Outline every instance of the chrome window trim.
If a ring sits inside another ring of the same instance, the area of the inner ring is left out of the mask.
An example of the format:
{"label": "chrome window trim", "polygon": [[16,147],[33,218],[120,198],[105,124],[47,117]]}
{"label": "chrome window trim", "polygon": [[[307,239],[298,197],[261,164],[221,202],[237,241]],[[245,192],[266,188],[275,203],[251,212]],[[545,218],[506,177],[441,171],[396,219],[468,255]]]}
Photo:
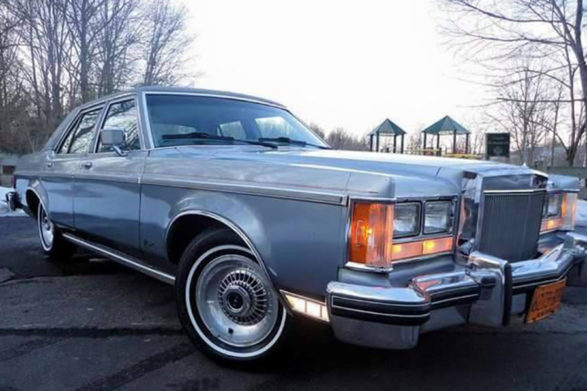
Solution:
{"label": "chrome window trim", "polygon": [[155,146],[154,140],[150,123],[147,101],[147,95],[168,95],[191,96],[226,99],[254,103],[276,108],[286,111],[302,124],[309,132],[319,140],[323,142],[325,147],[329,147],[331,146],[327,143],[308,126],[286,107],[277,103],[266,102],[252,98],[241,97],[229,95],[208,93],[188,92],[158,91],[143,91],[141,94],[141,107],[144,114],[146,124],[145,127],[151,145],[149,149],[153,149],[166,148],[164,147],[159,147]]}
{"label": "chrome window trim", "polygon": [[99,141],[99,136],[100,132],[103,128],[109,109],[115,104],[127,101],[134,100],[135,105],[137,112],[137,130],[139,135],[140,149],[138,150],[147,150],[145,142],[140,119],[140,106],[138,98],[136,93],[127,93],[129,94],[120,95],[115,97],[111,100],[105,102],[104,110],[101,116],[99,125],[91,152],[89,154],[96,155],[101,155],[105,153],[111,153],[109,152],[98,152],[97,149]]}
{"label": "chrome window trim", "polygon": [[[100,102],[99,104],[93,105],[83,109],[78,112],[67,128],[63,135],[52,151],[54,152],[55,156],[65,157],[70,156],[82,156],[91,153],[92,148],[94,144],[97,133],[97,127],[101,120],[104,114],[104,110],[105,106],[104,102]],[[65,141],[71,132],[75,131],[79,121],[85,114],[98,110],[100,110],[98,117],[92,131],[93,133],[92,137],[92,141],[89,148],[87,152],[81,153],[59,153],[58,151],[62,146]]]}
{"label": "chrome window trim", "polygon": [[[78,110],[74,117],[71,121],[66,127],[59,139],[51,150],[57,155],[62,156],[78,156],[83,154],[59,153],[57,152],[61,147],[67,137],[75,128],[80,118],[85,114],[89,112],[94,111],[98,109],[101,110],[95,125],[94,126],[94,131],[103,114],[104,104],[105,102],[101,101],[96,103],[82,109],[75,109]],[[89,153],[89,151],[85,153]]]}
{"label": "chrome window trim", "polygon": [[140,103],[142,110],[143,115],[140,115],[141,119],[144,117],[145,125],[145,130],[147,133],[150,144],[148,148],[149,150],[151,149],[155,149],[155,146],[151,128],[150,121],[147,104],[146,98],[147,92],[144,92],[140,94]]}

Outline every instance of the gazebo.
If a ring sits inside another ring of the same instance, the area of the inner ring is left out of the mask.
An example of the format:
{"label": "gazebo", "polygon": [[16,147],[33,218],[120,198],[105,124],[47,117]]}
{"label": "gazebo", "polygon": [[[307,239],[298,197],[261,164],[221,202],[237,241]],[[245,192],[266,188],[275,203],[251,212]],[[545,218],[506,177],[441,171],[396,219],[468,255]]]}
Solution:
{"label": "gazebo", "polygon": [[440,135],[453,135],[453,153],[457,154],[457,135],[465,135],[466,139],[465,148],[465,155],[469,150],[469,139],[470,131],[465,128],[453,119],[447,115],[422,131],[424,136],[423,143],[423,148],[427,150],[427,135],[436,136],[436,149],[440,151]]}
{"label": "gazebo", "polygon": [[[389,119],[385,119],[382,123],[372,130],[368,135],[369,136],[370,148],[371,151],[379,151],[380,145],[380,136],[388,137],[393,136],[393,152],[395,153],[397,150],[397,137],[400,136],[401,138],[401,142],[400,153],[404,153],[404,137],[406,133],[405,131],[392,121]],[[375,141],[375,149],[374,146],[374,139]]]}

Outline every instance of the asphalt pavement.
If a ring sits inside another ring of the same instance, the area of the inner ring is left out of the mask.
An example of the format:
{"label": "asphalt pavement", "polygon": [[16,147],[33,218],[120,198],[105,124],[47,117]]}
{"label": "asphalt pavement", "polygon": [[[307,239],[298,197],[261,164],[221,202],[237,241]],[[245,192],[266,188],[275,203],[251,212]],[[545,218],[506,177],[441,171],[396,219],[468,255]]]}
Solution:
{"label": "asphalt pavement", "polygon": [[305,390],[309,389],[342,390],[400,389],[405,390],[587,390],[587,288],[567,287],[560,313],[542,322],[527,326],[518,321],[506,329],[463,327],[423,335],[417,348],[407,351],[390,351],[367,349],[343,344],[333,339],[327,329],[301,324],[299,343],[293,344],[286,360],[273,367],[246,372],[222,367],[202,355],[182,332],[176,314],[172,287],[87,253],[66,262],[50,262],[42,255],[32,219],[20,217],[0,218],[0,391],[51,390],[225,390]]}

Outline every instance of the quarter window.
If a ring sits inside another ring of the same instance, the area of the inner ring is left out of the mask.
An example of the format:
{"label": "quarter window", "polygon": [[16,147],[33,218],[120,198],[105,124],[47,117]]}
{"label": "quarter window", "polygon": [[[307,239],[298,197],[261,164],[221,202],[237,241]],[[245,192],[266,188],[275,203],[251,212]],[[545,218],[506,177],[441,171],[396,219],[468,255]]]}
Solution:
{"label": "quarter window", "polygon": [[[119,128],[124,130],[127,150],[136,150],[140,149],[140,144],[138,132],[138,125],[136,105],[134,99],[112,104],[109,108],[102,128]],[[110,152],[112,148],[102,146],[101,142],[98,143],[98,152]]]}
{"label": "quarter window", "polygon": [[83,114],[82,115],[75,126],[69,134],[59,149],[58,153],[80,154],[89,152],[90,146],[93,140],[95,126],[101,109],[97,109]]}

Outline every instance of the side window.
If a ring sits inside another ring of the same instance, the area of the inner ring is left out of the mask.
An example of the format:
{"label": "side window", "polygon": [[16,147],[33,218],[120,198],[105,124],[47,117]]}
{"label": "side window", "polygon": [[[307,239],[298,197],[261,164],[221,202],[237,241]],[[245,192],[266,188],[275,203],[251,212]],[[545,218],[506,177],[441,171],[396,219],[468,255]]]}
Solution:
{"label": "side window", "polygon": [[94,130],[101,108],[83,114],[79,119],[74,127],[67,136],[60,148],[59,148],[58,153],[80,154],[83,153],[88,152],[93,139]]}
{"label": "side window", "polygon": [[[128,100],[110,105],[102,128],[119,128],[123,129],[125,133],[126,145],[126,150],[136,150],[140,149],[140,144],[138,132],[138,127],[137,112],[134,100]],[[110,152],[111,148],[102,146],[101,142],[99,142],[97,152]]]}
{"label": "side window", "polygon": [[75,132],[75,128],[71,130],[70,130],[65,139],[59,148],[57,152],[57,153],[61,154],[64,153],[68,153],[69,148],[71,144],[71,141]]}

